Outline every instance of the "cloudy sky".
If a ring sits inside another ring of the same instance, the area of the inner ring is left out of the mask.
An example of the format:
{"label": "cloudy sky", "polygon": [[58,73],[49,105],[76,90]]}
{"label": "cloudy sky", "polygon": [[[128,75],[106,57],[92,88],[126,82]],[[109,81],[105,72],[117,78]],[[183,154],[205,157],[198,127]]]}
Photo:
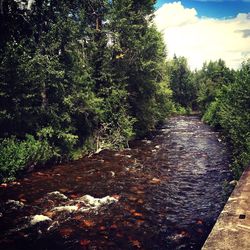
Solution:
{"label": "cloudy sky", "polygon": [[172,57],[174,53],[178,56],[184,56],[188,59],[191,69],[201,68],[203,61],[216,60],[220,58],[224,59],[229,67],[237,69],[243,60],[250,57],[250,0],[188,0],[178,1],[158,0],[156,5],[157,9],[155,16],[155,22],[158,28],[163,34],[167,47],[169,57]]}

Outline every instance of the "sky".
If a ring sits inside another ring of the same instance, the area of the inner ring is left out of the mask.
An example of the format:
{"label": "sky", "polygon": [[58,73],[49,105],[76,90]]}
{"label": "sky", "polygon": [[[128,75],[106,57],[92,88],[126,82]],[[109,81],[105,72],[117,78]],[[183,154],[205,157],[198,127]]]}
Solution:
{"label": "sky", "polygon": [[178,1],[158,0],[156,5],[155,22],[157,27],[163,34],[165,42],[167,46],[168,56],[171,57],[175,54],[178,56],[185,56],[188,60],[191,69],[200,69],[205,61],[223,59],[230,68],[239,68],[242,61],[250,57],[250,0],[189,0]]}

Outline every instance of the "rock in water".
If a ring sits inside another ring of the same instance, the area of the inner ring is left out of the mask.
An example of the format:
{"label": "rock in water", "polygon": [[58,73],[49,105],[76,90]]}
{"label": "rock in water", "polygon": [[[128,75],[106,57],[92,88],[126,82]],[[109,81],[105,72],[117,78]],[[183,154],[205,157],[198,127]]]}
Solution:
{"label": "rock in water", "polygon": [[49,217],[42,215],[34,215],[36,216],[32,216],[32,218],[30,222],[31,225],[37,225],[35,224],[40,223],[46,221],[52,221]]}
{"label": "rock in water", "polygon": [[11,208],[9,209],[14,209],[14,210],[23,208],[24,207],[24,203],[20,202],[21,201],[12,200],[8,200],[5,204]]}
{"label": "rock in water", "polygon": [[229,185],[233,186],[233,187],[237,185],[238,183],[238,181],[237,180],[233,180],[229,182]]}
{"label": "rock in water", "polygon": [[52,199],[61,200],[65,200],[63,201],[68,200],[68,197],[58,191],[53,191],[55,192],[51,192],[47,194],[48,198]]}
{"label": "rock in water", "polygon": [[77,200],[81,203],[84,203],[85,206],[90,208],[93,209],[97,209],[101,207],[101,206],[108,205],[112,203],[117,202],[118,200],[110,196],[108,196],[101,198],[95,198],[89,195],[85,195],[81,197]]}
{"label": "rock in water", "polygon": [[65,206],[61,206],[53,208],[51,211],[60,212],[67,212],[71,213],[76,211],[77,209],[78,211],[78,207],[74,205],[70,206],[66,206],[68,205]]}

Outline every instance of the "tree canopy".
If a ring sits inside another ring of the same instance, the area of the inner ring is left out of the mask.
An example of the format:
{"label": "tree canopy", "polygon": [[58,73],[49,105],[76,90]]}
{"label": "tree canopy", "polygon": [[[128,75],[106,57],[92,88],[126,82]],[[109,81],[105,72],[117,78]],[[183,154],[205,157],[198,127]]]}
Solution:
{"label": "tree canopy", "polygon": [[[161,36],[152,23],[152,19],[155,1],[149,0],[138,1],[132,0],[119,0],[56,1],[46,0],[24,1],[11,1],[1,0],[0,25],[1,38],[0,43],[0,135],[4,144],[19,145],[21,151],[25,144],[19,143],[26,140],[31,143],[33,139],[39,142],[47,142],[46,147],[50,147],[54,155],[49,154],[43,158],[56,159],[73,158],[79,148],[91,148],[96,149],[125,146],[131,138],[142,135],[155,128],[158,122],[164,119],[171,109],[171,91],[169,91],[165,65],[166,50]],[[22,166],[13,165],[13,172],[33,163],[23,160]],[[0,166],[6,165],[4,157]],[[32,140],[28,140],[26,136],[33,136]]]}

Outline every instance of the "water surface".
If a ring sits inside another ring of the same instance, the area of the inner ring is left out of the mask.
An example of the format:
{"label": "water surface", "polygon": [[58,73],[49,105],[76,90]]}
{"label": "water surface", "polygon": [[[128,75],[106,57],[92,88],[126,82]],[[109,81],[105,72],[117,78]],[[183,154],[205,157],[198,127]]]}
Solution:
{"label": "water surface", "polygon": [[[1,189],[0,224],[1,228],[0,243],[1,249],[49,250],[86,249],[200,249],[203,244],[223,207],[225,201],[224,192],[225,181],[230,179],[229,165],[230,155],[225,144],[219,139],[219,134],[201,122],[197,116],[177,116],[169,119],[159,131],[151,138],[131,142],[131,148],[119,152],[107,150],[101,152],[69,164],[60,165],[38,172],[31,173],[19,181]],[[94,208],[85,212],[81,210],[81,204],[77,200],[87,194],[99,199],[107,196],[115,198],[116,202],[104,204],[98,208]],[[30,222],[34,215],[45,215],[52,220],[36,224],[32,226]],[[53,207],[74,205],[77,210],[65,212],[54,212]],[[68,197],[66,201],[49,197],[48,193],[58,191]],[[7,200],[12,200],[21,202],[17,207]]]}

